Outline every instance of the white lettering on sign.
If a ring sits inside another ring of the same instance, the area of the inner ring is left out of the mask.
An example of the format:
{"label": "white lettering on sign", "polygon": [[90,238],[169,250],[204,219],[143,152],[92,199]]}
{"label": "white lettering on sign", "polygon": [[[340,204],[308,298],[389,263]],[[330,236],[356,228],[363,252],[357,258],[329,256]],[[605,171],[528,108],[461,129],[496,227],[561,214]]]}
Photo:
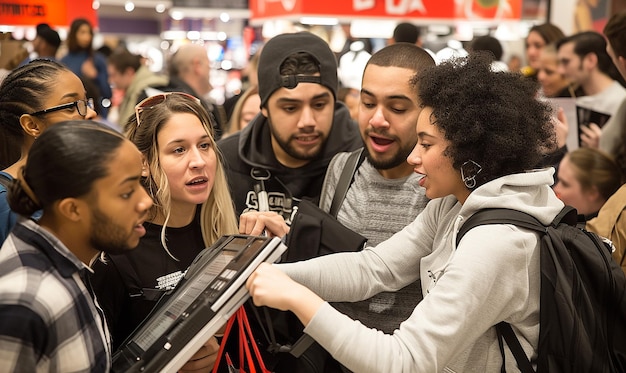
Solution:
{"label": "white lettering on sign", "polygon": [[[422,1],[423,0],[385,0],[385,13],[391,15],[404,15],[414,11],[418,11],[423,14],[428,13]],[[353,0],[353,11],[361,11],[375,8],[375,0]]]}

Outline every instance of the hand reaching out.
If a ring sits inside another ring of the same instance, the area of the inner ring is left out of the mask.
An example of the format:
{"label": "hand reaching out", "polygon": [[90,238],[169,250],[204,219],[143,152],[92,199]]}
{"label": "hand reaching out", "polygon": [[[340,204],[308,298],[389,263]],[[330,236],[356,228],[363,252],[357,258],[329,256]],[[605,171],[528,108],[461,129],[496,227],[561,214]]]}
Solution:
{"label": "hand reaching out", "polygon": [[253,299],[255,305],[260,306],[267,306],[285,311],[292,311],[306,327],[319,308],[324,302],[320,297],[304,286],[294,281],[290,277],[275,266],[267,263],[262,263],[248,279],[246,283],[246,287]]}
{"label": "hand reaching out", "polygon": [[240,215],[239,232],[241,234],[254,235],[260,235],[266,232],[271,237],[283,237],[289,232],[289,228],[282,217],[282,216],[274,212],[267,212],[250,211]]}

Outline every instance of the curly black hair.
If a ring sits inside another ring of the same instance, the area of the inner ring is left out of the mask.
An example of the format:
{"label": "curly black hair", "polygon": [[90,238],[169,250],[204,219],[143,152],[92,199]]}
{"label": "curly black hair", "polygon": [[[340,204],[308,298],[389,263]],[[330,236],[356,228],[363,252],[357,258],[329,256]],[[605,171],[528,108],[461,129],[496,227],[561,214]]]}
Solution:
{"label": "curly black hair", "polygon": [[492,71],[490,67],[490,59],[483,54],[477,53],[464,58],[450,60],[427,70],[416,78],[415,82],[422,106],[432,108],[432,121],[441,131],[450,144],[445,154],[452,159],[453,167],[458,170],[464,162],[471,160],[482,166],[482,170],[476,177],[477,186],[506,175],[523,172],[533,168],[540,160],[545,149],[555,148],[556,136],[551,119],[552,111],[549,104],[536,99],[537,83],[518,74]]}

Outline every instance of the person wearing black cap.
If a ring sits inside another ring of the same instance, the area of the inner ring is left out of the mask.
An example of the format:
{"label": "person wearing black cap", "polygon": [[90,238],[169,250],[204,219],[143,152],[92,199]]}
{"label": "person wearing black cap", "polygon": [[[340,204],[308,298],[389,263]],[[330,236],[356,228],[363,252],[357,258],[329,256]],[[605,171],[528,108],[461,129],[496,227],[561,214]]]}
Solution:
{"label": "person wearing black cap", "polygon": [[[36,26],[37,33],[35,38],[32,43],[34,52],[36,53],[36,58],[43,59],[48,59],[55,60],[57,52],[61,44],[61,40],[59,34],[46,23],[41,23]],[[32,60],[31,56],[28,56],[19,66],[26,64]]]}
{"label": "person wearing black cap", "polygon": [[[335,56],[325,41],[309,31],[279,35],[269,40],[262,49],[258,66],[258,81],[261,111],[244,129],[219,141],[218,146],[222,154],[231,193],[238,216],[244,212],[269,210],[282,214],[289,222],[293,206],[303,199],[317,201],[320,195],[324,176],[331,159],[339,152],[351,151],[363,146],[358,126],[351,118],[347,108],[336,99],[338,87],[337,62]],[[277,373],[290,372],[310,372],[310,362],[312,354],[321,354],[322,359],[314,359],[324,365],[326,355],[318,344],[307,349],[307,358],[296,359],[288,352],[264,355],[264,361],[270,370]],[[283,345],[292,344],[302,335],[303,325],[291,314],[272,311],[271,316],[276,342]],[[263,336],[261,328],[251,320],[254,335]],[[231,356],[237,354],[238,347],[227,347]],[[325,367],[317,367],[322,371],[329,372]],[[267,346],[261,346],[265,354]]]}
{"label": "person wearing black cap", "polygon": [[[224,156],[228,179],[238,215],[247,211],[268,208],[281,214],[288,219],[294,206],[303,198],[317,200],[320,194],[324,176],[331,158],[339,152],[354,150],[363,145],[357,124],[352,120],[346,107],[336,100],[338,86],[337,63],[335,56],[325,41],[309,32],[279,35],[269,40],[262,50],[258,66],[259,92],[261,99],[261,111],[244,130],[217,143]],[[262,187],[269,198],[267,206],[263,203],[259,204],[257,197]]]}

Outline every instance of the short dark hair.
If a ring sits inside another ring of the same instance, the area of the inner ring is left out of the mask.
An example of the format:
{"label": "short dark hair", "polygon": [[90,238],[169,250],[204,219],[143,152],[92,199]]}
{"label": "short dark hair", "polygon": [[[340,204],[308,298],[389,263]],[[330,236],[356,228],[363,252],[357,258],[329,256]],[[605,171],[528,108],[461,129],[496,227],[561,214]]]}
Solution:
{"label": "short dark hair", "polygon": [[281,63],[279,71],[281,75],[312,75],[320,73],[319,61],[318,61],[312,56],[306,52],[298,52],[289,56]]}
{"label": "short dark hair", "polygon": [[44,59],[36,59],[11,71],[2,82],[0,88],[0,169],[4,169],[18,160],[21,154],[21,147],[24,140],[24,132],[20,123],[20,117],[24,114],[31,113],[45,109],[44,104],[46,99],[58,83],[57,76],[63,72],[71,72],[66,66],[52,60]]}
{"label": "short dark hair", "polygon": [[545,149],[552,149],[556,144],[556,137],[551,119],[551,109],[549,105],[536,99],[537,82],[512,73],[491,71],[491,62],[484,54],[471,54],[467,57],[449,60],[425,71],[417,77],[418,93],[422,106],[432,108],[432,122],[439,128],[450,143],[446,153],[452,160],[453,166],[458,170],[464,162],[472,160],[482,166],[482,171],[476,176],[477,186],[506,175],[523,172],[533,168],[538,164]]}
{"label": "short dark hair", "polygon": [[415,44],[418,40],[420,36],[420,29],[415,24],[407,22],[403,22],[398,24],[395,28],[393,32],[393,38],[396,43],[401,42],[405,42]]}
{"label": "short dark hair", "polygon": [[499,40],[492,36],[488,35],[485,35],[477,37],[471,43],[470,49],[473,51],[483,51],[490,52],[495,61],[500,61],[502,57],[503,53],[503,49],[501,44]]}
{"label": "short dark hair", "polygon": [[108,175],[108,168],[107,163],[125,139],[122,135],[100,123],[88,120],[76,120],[62,122],[50,127],[43,132],[33,144],[29,152],[29,156],[23,170],[23,180],[30,188],[38,201],[33,200],[25,190],[19,177],[10,182],[8,193],[8,201],[12,210],[23,216],[30,216],[39,209],[45,209],[57,201],[65,198],[86,196],[91,191],[94,182]]}
{"label": "short dark hair", "polygon": [[107,58],[107,63],[115,68],[118,72],[123,73],[129,68],[130,68],[136,71],[141,67],[141,56],[132,53],[126,49],[122,48],[115,51]]}
{"label": "short dark hair", "polygon": [[[431,55],[422,48],[410,43],[402,42],[389,45],[379,50],[371,56],[366,65],[365,70],[367,70],[368,66],[373,65],[384,67],[397,67],[412,70],[416,75],[436,64]],[[413,84],[415,79],[413,79]]]}
{"label": "short dark hair", "polygon": [[567,43],[574,43],[574,53],[582,59],[582,58],[591,53],[596,55],[598,60],[598,67],[600,71],[616,80],[620,80],[619,74],[606,50],[606,41],[602,34],[594,31],[585,31],[571,35],[559,40],[556,44],[557,50]]}
{"label": "short dark hair", "polygon": [[389,45],[379,50],[371,56],[366,65],[367,66],[371,64],[383,67],[397,67],[409,69],[418,72],[427,68],[435,65],[435,62],[431,55],[422,48],[410,43],[403,42]]}
{"label": "short dark hair", "polygon": [[613,15],[609,20],[605,26],[603,32],[616,55],[621,57],[626,58],[626,9]]}

